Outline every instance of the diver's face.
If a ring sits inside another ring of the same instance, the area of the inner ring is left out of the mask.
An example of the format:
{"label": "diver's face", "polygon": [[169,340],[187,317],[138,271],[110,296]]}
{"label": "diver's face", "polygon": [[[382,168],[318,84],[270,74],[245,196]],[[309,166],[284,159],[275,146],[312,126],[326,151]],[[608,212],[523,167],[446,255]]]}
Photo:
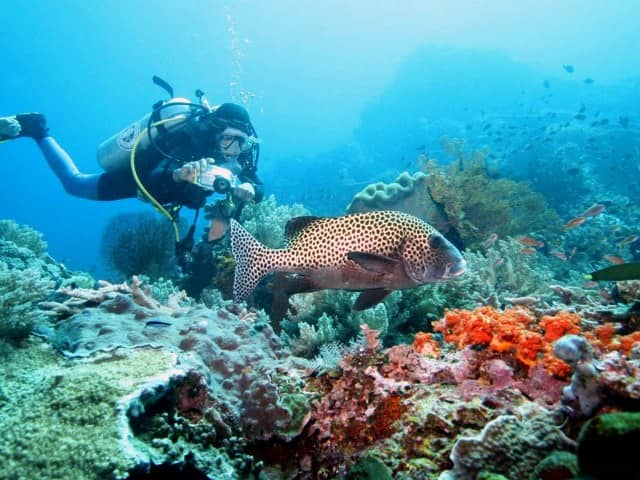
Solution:
{"label": "diver's face", "polygon": [[238,129],[230,127],[226,127],[224,131],[220,133],[217,137],[218,148],[227,161],[237,159],[239,155],[243,152],[242,146],[246,144],[248,137],[245,133]]}

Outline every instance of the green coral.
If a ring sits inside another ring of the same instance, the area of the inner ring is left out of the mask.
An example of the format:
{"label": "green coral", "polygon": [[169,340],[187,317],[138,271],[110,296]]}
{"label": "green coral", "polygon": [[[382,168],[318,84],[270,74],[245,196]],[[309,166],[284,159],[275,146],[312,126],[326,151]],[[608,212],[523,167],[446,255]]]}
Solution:
{"label": "green coral", "polygon": [[487,472],[483,471],[484,472],[481,472],[477,475],[476,480],[509,480],[508,478],[500,474],[496,474],[491,472]]}
{"label": "green coral", "polygon": [[546,480],[550,479],[565,480],[570,480],[574,478],[578,475],[578,467],[576,454],[564,451],[556,451],[548,456],[536,466],[530,478],[532,480]]}
{"label": "green coral", "polygon": [[581,475],[594,480],[617,479],[636,479],[638,472],[637,447],[640,443],[640,412],[618,412],[599,415],[589,420],[583,427],[578,437],[578,462]]}
{"label": "green coral", "polygon": [[468,247],[476,245],[491,234],[496,233],[502,237],[536,231],[543,234],[548,238],[559,233],[561,222],[557,214],[547,204],[543,196],[533,191],[526,182],[517,182],[507,179],[498,179],[490,177],[485,152],[463,152],[463,143],[458,142],[456,147],[450,150],[455,156],[454,160],[447,168],[439,166],[434,159],[426,162],[423,167],[428,175],[425,194],[443,208],[450,224],[458,233],[464,244]]}
{"label": "green coral", "polygon": [[270,195],[268,198],[259,203],[246,206],[242,211],[241,220],[244,227],[257,239],[264,244],[272,248],[281,248],[284,244],[284,232],[286,223],[292,218],[309,215],[311,213],[300,204],[295,204],[291,206],[285,205],[277,205],[276,200],[274,195]]}
{"label": "green coral", "polygon": [[43,240],[43,234],[25,225],[19,225],[12,220],[0,220],[0,239],[7,241],[12,242],[19,247],[28,249],[37,256],[40,256],[46,253],[48,247],[47,243]]}
{"label": "green coral", "polygon": [[11,269],[4,261],[0,261],[0,338],[18,341],[28,336],[35,326],[45,319],[44,313],[37,308],[37,303],[45,297],[53,286],[53,282],[42,278],[41,271],[35,268],[29,268],[21,270]]}
{"label": "green coral", "polygon": [[358,463],[351,468],[345,478],[345,480],[392,480],[393,478],[391,470],[379,459],[373,455],[369,454],[359,460]]}
{"label": "green coral", "polygon": [[0,413],[0,478],[12,478],[48,480],[68,479],[87,480],[128,478],[128,471],[140,460],[133,457],[134,452],[126,449],[115,406],[122,398],[144,385],[153,377],[166,372],[175,367],[175,355],[161,350],[141,350],[92,362],[69,364],[62,361],[49,350],[34,342],[28,349],[17,350],[10,365],[0,366],[0,381],[5,389],[7,400]]}

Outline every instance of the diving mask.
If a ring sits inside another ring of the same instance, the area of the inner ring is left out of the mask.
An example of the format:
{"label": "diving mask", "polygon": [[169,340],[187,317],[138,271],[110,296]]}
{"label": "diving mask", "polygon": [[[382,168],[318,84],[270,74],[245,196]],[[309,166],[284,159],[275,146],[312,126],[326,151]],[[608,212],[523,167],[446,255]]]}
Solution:
{"label": "diving mask", "polygon": [[219,134],[217,137],[220,147],[223,151],[229,149],[236,142],[241,153],[249,152],[257,145],[258,141],[257,137],[251,136],[231,134]]}

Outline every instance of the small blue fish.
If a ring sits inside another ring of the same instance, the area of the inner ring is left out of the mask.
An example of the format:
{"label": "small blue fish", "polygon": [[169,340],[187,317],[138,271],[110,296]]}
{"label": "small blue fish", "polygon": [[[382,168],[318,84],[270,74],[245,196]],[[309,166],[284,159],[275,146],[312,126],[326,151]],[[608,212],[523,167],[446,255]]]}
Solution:
{"label": "small blue fish", "polygon": [[583,80],[583,82],[586,84],[593,84],[594,82],[594,80],[592,78],[588,77]]}
{"label": "small blue fish", "polygon": [[173,325],[169,322],[160,320],[150,320],[145,323],[145,327],[167,327]]}
{"label": "small blue fish", "polygon": [[573,66],[568,64],[563,64],[563,69],[568,73],[573,73],[575,70]]}

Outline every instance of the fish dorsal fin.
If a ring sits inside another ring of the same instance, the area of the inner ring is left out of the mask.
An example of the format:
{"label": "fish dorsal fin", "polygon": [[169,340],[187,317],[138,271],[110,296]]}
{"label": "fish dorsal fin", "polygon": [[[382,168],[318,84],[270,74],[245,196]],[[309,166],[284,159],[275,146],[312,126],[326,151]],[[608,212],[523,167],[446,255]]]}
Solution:
{"label": "fish dorsal fin", "polygon": [[382,301],[385,297],[391,293],[391,291],[383,288],[374,289],[366,290],[360,293],[355,302],[353,306],[353,311],[359,311],[367,309],[377,304]]}
{"label": "fish dorsal fin", "polygon": [[287,247],[291,245],[299,234],[303,230],[316,221],[321,219],[324,217],[314,216],[298,216],[290,219],[287,223],[285,227],[284,238],[285,243]]}
{"label": "fish dorsal fin", "polygon": [[366,270],[381,273],[390,273],[398,263],[399,259],[381,255],[363,252],[347,252],[347,258],[355,262]]}

